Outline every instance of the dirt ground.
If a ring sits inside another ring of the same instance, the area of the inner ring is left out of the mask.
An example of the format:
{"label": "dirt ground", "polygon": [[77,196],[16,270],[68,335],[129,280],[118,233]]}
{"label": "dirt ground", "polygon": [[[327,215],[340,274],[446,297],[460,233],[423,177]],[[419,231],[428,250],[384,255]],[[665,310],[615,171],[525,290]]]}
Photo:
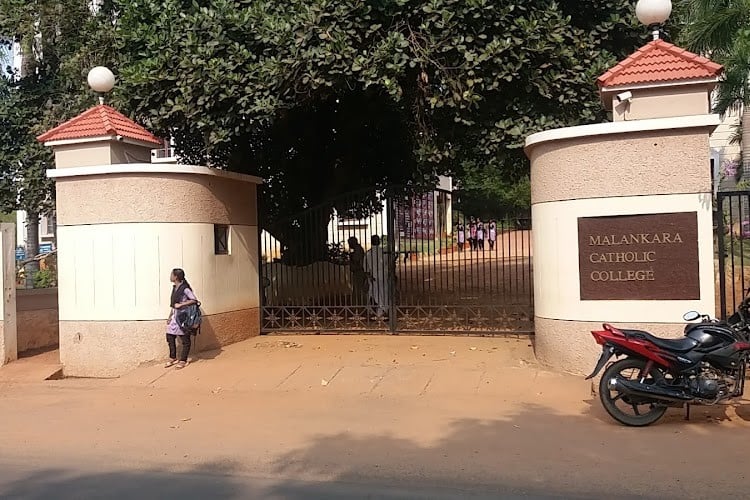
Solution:
{"label": "dirt ground", "polygon": [[697,408],[688,422],[680,411],[670,410],[662,423],[646,429],[630,429],[615,424],[592,397],[590,384],[578,378],[551,373],[536,365],[529,341],[494,338],[373,336],[284,336],[253,339],[201,357],[180,372],[157,365],[143,367],[118,380],[39,380],[55,369],[55,352],[38,359],[29,358],[0,369],[0,497],[7,498],[524,498],[747,498],[748,477],[746,437],[750,428],[750,401],[734,407]]}

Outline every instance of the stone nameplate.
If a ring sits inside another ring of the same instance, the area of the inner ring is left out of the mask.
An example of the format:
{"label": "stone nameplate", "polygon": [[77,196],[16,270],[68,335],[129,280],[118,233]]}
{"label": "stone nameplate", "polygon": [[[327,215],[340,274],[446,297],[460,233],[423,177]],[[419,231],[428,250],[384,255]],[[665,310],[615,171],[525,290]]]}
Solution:
{"label": "stone nameplate", "polygon": [[581,300],[699,300],[700,296],[697,212],[640,215],[594,217],[578,218],[578,233]]}

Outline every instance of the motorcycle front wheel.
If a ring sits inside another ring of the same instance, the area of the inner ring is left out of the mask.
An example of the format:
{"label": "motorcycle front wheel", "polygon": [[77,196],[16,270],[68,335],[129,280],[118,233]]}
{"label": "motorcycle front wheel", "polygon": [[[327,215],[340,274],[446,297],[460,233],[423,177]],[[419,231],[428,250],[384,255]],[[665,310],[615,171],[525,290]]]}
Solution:
{"label": "motorcycle front wheel", "polygon": [[610,387],[609,381],[618,378],[629,380],[640,380],[644,378],[643,383],[652,384],[663,381],[664,377],[658,367],[653,367],[647,375],[643,377],[646,365],[646,361],[640,359],[628,358],[614,363],[607,368],[602,376],[599,386],[599,395],[603,406],[610,416],[622,424],[635,427],[647,426],[657,421],[663,416],[667,409],[666,405],[648,399],[628,396]]}

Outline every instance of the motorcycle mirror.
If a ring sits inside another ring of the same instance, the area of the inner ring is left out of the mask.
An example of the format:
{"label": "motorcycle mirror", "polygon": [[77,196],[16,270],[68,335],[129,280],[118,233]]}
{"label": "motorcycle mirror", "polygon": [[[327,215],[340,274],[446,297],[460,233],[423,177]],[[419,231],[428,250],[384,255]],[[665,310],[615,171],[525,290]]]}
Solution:
{"label": "motorcycle mirror", "polygon": [[688,311],[690,312],[686,312],[683,316],[683,320],[688,322],[697,320],[701,317],[699,313],[695,311]]}

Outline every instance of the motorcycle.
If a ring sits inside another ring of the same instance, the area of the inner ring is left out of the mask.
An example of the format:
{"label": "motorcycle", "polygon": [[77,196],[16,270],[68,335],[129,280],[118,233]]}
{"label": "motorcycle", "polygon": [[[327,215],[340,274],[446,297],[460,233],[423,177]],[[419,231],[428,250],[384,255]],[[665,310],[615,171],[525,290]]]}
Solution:
{"label": "motorcycle", "polygon": [[[713,405],[741,397],[743,393],[747,365],[750,355],[750,288],[738,309],[727,321],[722,322],[694,311],[687,312],[682,318],[687,322],[683,337],[675,339],[659,338],[645,331],[620,329],[608,324],[603,324],[603,330],[591,332],[597,343],[602,346],[602,353],[594,370],[585,380],[593,379],[606,366],[599,384],[599,395],[602,405],[610,416],[622,424],[629,426],[647,426],[659,420],[670,407],[677,408],[693,405]],[[612,357],[624,357],[611,363]]]}

